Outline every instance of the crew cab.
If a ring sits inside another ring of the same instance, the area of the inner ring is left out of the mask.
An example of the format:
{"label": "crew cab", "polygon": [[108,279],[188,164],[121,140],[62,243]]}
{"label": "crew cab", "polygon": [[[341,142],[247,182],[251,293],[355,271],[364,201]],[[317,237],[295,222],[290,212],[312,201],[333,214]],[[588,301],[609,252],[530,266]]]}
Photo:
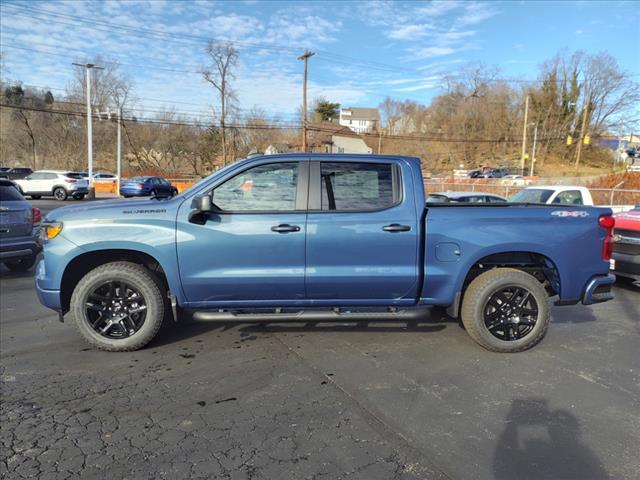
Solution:
{"label": "crew cab", "polygon": [[151,341],[165,318],[179,319],[181,310],[189,310],[196,320],[282,321],[399,319],[418,318],[428,306],[444,306],[452,317],[459,317],[472,338],[488,350],[512,353],[530,348],[544,338],[550,319],[550,298],[558,304],[589,304],[613,299],[611,287],[616,278],[609,271],[614,222],[610,209],[584,206],[444,203],[426,204],[420,159],[388,155],[300,154],[253,156],[220,170],[173,199],[137,201],[105,201],[57,209],[47,215],[43,227],[44,254],[36,269],[36,288],[40,301],[63,316],[69,312],[81,336],[97,348],[113,351],[136,350]]}
{"label": "crew cab", "polygon": [[511,198],[511,202],[522,203],[560,204],[563,205],[594,205],[594,201],[588,188],[580,186],[530,186],[520,191]]}

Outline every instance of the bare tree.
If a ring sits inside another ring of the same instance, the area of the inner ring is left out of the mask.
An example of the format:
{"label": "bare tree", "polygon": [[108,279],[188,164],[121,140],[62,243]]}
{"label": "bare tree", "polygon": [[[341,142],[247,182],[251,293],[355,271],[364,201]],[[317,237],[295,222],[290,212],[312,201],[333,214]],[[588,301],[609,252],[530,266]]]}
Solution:
{"label": "bare tree", "polygon": [[226,166],[227,162],[226,120],[229,112],[237,98],[233,89],[229,83],[235,78],[234,70],[237,66],[238,60],[238,52],[232,42],[222,43],[215,43],[210,41],[205,50],[210,59],[210,65],[201,68],[201,73],[205,81],[209,83],[217,90],[219,99],[220,111],[220,126],[222,139],[221,140],[223,160],[223,165]]}

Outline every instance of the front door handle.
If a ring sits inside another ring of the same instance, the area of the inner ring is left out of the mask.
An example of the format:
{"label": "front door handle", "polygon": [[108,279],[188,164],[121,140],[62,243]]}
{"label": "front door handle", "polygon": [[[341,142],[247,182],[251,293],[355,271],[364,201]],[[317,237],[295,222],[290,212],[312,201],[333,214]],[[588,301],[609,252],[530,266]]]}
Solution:
{"label": "front door handle", "polygon": [[282,224],[279,225],[271,227],[271,231],[279,233],[283,233],[296,232],[300,231],[300,227],[296,225]]}
{"label": "front door handle", "polygon": [[383,227],[383,230],[389,232],[401,232],[410,231],[411,227],[408,225],[404,225],[396,224],[394,223]]}

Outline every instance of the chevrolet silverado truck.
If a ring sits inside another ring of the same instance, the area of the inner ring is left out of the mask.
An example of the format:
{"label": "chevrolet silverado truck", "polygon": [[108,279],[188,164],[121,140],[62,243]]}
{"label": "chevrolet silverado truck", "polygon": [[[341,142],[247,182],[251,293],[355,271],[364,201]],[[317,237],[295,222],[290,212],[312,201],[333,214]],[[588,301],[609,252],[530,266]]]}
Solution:
{"label": "chevrolet silverado truck", "polygon": [[613,275],[609,274],[614,222],[609,208],[566,205],[426,203],[420,160],[411,157],[303,153],[252,157],[218,171],[171,200],[103,201],[53,210],[46,218],[42,229],[44,253],[36,268],[35,284],[40,301],[63,317],[69,312],[80,335],[95,347],[110,351],[128,351],[141,348],[154,338],[163,321],[188,311],[193,319],[203,321],[352,321],[420,318],[427,306],[444,306],[451,317],[460,318],[469,335],[482,346],[496,352],[519,352],[534,346],[545,336],[550,320],[550,301],[560,305],[596,303],[612,299]]}

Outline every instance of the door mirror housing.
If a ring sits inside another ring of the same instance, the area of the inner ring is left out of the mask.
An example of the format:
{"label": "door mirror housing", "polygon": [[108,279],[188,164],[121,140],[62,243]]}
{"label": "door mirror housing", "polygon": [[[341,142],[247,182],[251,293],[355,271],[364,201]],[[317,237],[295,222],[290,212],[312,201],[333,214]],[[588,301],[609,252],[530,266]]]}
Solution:
{"label": "door mirror housing", "polygon": [[212,194],[207,194],[199,197],[195,198],[194,202],[193,207],[194,208],[189,215],[189,222],[196,224],[203,225],[207,222],[208,214],[217,210],[212,201]]}
{"label": "door mirror housing", "polygon": [[213,195],[207,194],[201,196],[197,198],[196,203],[196,209],[200,212],[210,212],[214,210],[211,196]]}

